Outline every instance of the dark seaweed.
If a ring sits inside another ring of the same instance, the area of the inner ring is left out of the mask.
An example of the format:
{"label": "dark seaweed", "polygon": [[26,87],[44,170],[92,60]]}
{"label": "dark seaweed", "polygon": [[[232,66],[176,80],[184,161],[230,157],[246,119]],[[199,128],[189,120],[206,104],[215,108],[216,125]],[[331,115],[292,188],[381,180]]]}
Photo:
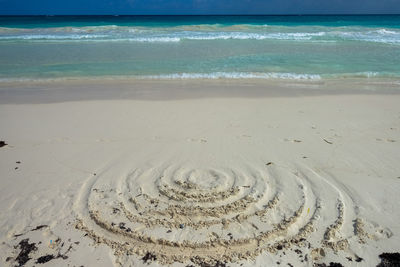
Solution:
{"label": "dark seaweed", "polygon": [[381,263],[378,264],[377,267],[396,267],[400,266],[400,253],[383,253],[378,256],[381,258]]}
{"label": "dark seaweed", "polygon": [[26,262],[27,262],[31,259],[29,256],[30,253],[37,250],[36,244],[34,243],[29,243],[29,239],[24,239],[19,242],[18,246],[21,250],[15,260],[18,262],[18,267],[24,266]]}
{"label": "dark seaweed", "polygon": [[48,225],[40,225],[35,228],[30,231],[34,231],[39,230],[43,228],[48,227]]}
{"label": "dark seaweed", "polygon": [[36,262],[37,263],[42,264],[54,259],[55,258],[54,255],[49,255],[51,254],[43,256],[42,256],[37,259]]}
{"label": "dark seaweed", "polygon": [[218,261],[214,264],[202,263],[200,263],[200,267],[226,267],[226,263]]}
{"label": "dark seaweed", "polygon": [[358,262],[359,262],[363,261],[363,258],[359,257],[356,255],[356,257],[355,261]]}
{"label": "dark seaweed", "polygon": [[147,252],[145,256],[142,259],[144,263],[148,263],[149,262],[154,261],[158,258],[155,257],[157,256],[149,252]]}
{"label": "dark seaweed", "polygon": [[325,264],[326,263],[318,264],[317,264],[313,266],[320,267],[344,267],[342,264],[333,262],[330,262],[329,265]]}

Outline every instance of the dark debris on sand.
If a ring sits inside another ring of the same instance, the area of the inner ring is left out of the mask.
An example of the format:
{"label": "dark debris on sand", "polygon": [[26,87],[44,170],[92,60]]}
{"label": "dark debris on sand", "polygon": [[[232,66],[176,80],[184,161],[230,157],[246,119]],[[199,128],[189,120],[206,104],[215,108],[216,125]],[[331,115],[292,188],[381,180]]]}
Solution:
{"label": "dark debris on sand", "polygon": [[377,267],[396,267],[400,266],[400,253],[383,253],[379,255],[379,256],[381,260],[381,263],[378,264]]}
{"label": "dark debris on sand", "polygon": [[[43,242],[33,243],[35,242],[29,243],[29,238],[21,240],[18,244],[14,246],[14,249],[21,249],[16,257],[7,257],[6,261],[11,261],[12,259],[15,263],[14,267],[20,267],[24,266],[28,261],[32,259],[31,252],[36,251],[37,254],[40,254],[40,247],[37,247]],[[67,250],[63,254],[60,249],[64,247],[64,242],[61,243],[61,239],[59,237],[55,242],[56,244],[60,243],[61,245],[58,246],[58,252],[55,254],[47,254],[36,258],[35,263],[38,264],[43,264],[56,259],[62,259],[64,260],[68,259],[67,254],[71,252],[73,248],[73,244],[70,244]],[[29,231],[37,231],[49,227],[48,225],[39,225]],[[13,236],[20,236],[26,234],[15,235]],[[75,242],[75,244],[79,244],[79,242]],[[70,238],[68,241],[70,242]]]}
{"label": "dark debris on sand", "polygon": [[132,232],[131,228],[125,226],[126,224],[122,222],[120,222],[118,226],[121,230],[123,230],[127,232]]}
{"label": "dark debris on sand", "polygon": [[42,256],[37,259],[36,262],[37,263],[42,264],[54,259],[55,258],[54,255],[49,254],[49,255]]}
{"label": "dark debris on sand", "polygon": [[203,267],[225,267],[227,266],[226,263],[218,261],[214,264],[204,263],[200,263],[200,265],[198,266]]}
{"label": "dark debris on sand", "polygon": [[330,262],[329,265],[325,264],[326,263],[318,264],[313,265],[316,267],[345,267],[340,263]]}
{"label": "dark debris on sand", "polygon": [[[194,257],[190,259],[195,266],[204,267],[227,267],[226,262],[216,261],[215,261],[212,263],[206,262],[202,260],[205,260],[198,257]],[[189,265],[186,267],[190,267],[194,265]],[[241,265],[242,267],[242,264]]]}
{"label": "dark debris on sand", "polygon": [[0,141],[0,147],[6,146],[8,144],[4,142],[6,141]]}
{"label": "dark debris on sand", "polygon": [[18,264],[17,266],[19,267],[24,266],[26,262],[27,262],[31,259],[29,255],[32,251],[36,251],[37,250],[36,243],[29,243],[29,239],[28,238],[20,241],[16,248],[19,247],[21,250],[15,260]]}
{"label": "dark debris on sand", "polygon": [[[72,247],[72,245],[70,245],[66,252],[63,254],[62,255],[59,251],[57,255],[54,255],[50,254],[42,256],[37,259],[35,263],[39,264],[43,264],[55,259],[59,259],[60,258],[65,260],[69,258],[68,257],[67,254],[71,251]],[[64,242],[62,245],[63,246]]]}
{"label": "dark debris on sand", "polygon": [[48,225],[40,225],[35,228],[30,231],[36,231],[46,227],[48,227]]}
{"label": "dark debris on sand", "polygon": [[149,252],[147,252],[145,256],[142,259],[144,263],[148,263],[149,262],[154,261],[158,258],[155,257],[157,256]]}
{"label": "dark debris on sand", "polygon": [[356,255],[355,261],[358,262],[364,261],[362,260],[364,259],[360,257]]}

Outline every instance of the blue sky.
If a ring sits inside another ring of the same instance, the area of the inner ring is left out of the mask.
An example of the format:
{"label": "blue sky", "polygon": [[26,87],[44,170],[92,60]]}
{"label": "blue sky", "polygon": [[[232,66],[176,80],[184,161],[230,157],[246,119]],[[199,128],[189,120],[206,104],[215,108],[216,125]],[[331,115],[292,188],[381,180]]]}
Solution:
{"label": "blue sky", "polygon": [[0,14],[107,14],[385,14],[400,14],[400,0],[0,0]]}

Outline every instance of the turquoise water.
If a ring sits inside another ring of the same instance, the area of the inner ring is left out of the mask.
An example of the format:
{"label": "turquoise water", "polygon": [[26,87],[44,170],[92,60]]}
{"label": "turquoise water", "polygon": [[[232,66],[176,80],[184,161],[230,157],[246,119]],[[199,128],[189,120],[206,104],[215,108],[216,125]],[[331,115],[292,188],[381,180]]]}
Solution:
{"label": "turquoise water", "polygon": [[0,80],[7,80],[61,78],[68,77],[124,77],[180,79],[201,78],[248,78],[271,79],[313,79],[363,77],[369,79],[377,77],[400,78],[400,16],[385,16],[72,16],[0,17]]}

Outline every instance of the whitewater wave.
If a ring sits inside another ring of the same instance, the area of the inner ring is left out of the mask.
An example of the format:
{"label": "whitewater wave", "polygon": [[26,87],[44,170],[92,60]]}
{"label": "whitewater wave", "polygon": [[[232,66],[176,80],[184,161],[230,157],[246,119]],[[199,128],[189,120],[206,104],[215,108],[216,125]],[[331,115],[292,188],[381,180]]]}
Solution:
{"label": "whitewater wave", "polygon": [[103,41],[116,41],[149,42],[178,42],[184,40],[226,40],[230,39],[243,40],[263,40],[267,39],[290,40],[310,40],[316,36],[322,36],[326,33],[321,32],[317,33],[276,33],[264,34],[256,33],[234,32],[220,32],[216,33],[210,32],[175,32],[177,33],[163,34],[124,34],[126,35],[98,34],[34,34],[6,35],[0,36],[0,40],[80,40]]}
{"label": "whitewater wave", "polygon": [[76,77],[42,78],[21,78],[23,77],[14,78],[10,77],[6,78],[0,78],[0,82],[16,82],[39,81],[49,81],[83,79],[112,79],[110,80],[119,79],[127,79],[160,80],[180,80],[203,79],[207,79],[211,80],[218,79],[271,79],[294,80],[320,80],[322,76],[315,74],[308,74],[286,73],[276,73],[272,72],[268,73],[236,72],[214,72],[212,73],[176,73],[168,74],[146,75],[128,75],[108,76],[94,77],[96,76],[88,77]]}
{"label": "whitewater wave", "polygon": [[356,41],[375,42],[379,43],[394,44],[400,44],[400,31],[394,32],[396,31],[391,31],[384,29],[381,29],[377,30],[373,30],[362,32],[356,32],[352,31],[344,32],[331,32],[330,35],[339,38],[339,39]]}
{"label": "whitewater wave", "polygon": [[19,82],[31,82],[40,81],[47,82],[75,80],[128,80],[132,79],[137,80],[202,80],[247,79],[271,80],[312,81],[317,81],[343,79],[372,79],[376,78],[395,79],[396,85],[400,76],[398,73],[392,73],[368,71],[366,72],[345,73],[325,74],[290,73],[280,72],[223,72],[201,73],[191,73],[187,72],[166,74],[142,75],[122,75],[86,76],[67,76],[47,78],[23,77],[4,77],[0,78],[0,83]]}
{"label": "whitewater wave", "polygon": [[183,73],[163,74],[157,75],[137,76],[138,78],[143,79],[163,79],[167,80],[192,79],[266,79],[299,80],[314,80],[316,81],[324,79],[360,78],[400,78],[399,73],[393,73],[370,71],[364,72],[346,73],[324,74],[296,73],[282,72],[224,72],[202,73]]}
{"label": "whitewater wave", "polygon": [[104,38],[108,36],[104,35],[66,35],[52,35],[42,34],[38,34],[36,35],[29,35],[9,36],[0,36],[0,40],[76,40],[93,39]]}
{"label": "whitewater wave", "polygon": [[215,72],[213,73],[182,73],[166,74],[156,75],[140,76],[140,78],[147,79],[279,79],[302,80],[320,80],[321,76],[314,74],[307,74],[285,73],[273,73],[275,72],[267,73],[262,73],[240,72]]}
{"label": "whitewater wave", "polygon": [[164,28],[150,27],[138,27],[110,25],[106,26],[69,27],[49,28],[19,29],[0,27],[0,40],[10,41],[15,40],[38,41],[98,41],[102,42],[115,41],[142,42],[178,42],[187,40],[191,41],[212,40],[279,40],[325,42],[354,41],[375,42],[391,44],[400,44],[400,30],[396,29],[349,27],[302,27],[298,28],[277,26],[257,25],[234,25],[230,26],[214,25],[200,25],[180,26]]}
{"label": "whitewater wave", "polygon": [[233,39],[238,39],[242,40],[249,39],[261,40],[270,39],[293,40],[310,40],[316,36],[322,36],[326,34],[324,32],[310,33],[271,33],[267,34],[251,33],[236,32],[232,33],[215,33],[217,34],[203,33],[197,34],[197,36],[188,36],[182,39],[195,40],[202,40]]}

